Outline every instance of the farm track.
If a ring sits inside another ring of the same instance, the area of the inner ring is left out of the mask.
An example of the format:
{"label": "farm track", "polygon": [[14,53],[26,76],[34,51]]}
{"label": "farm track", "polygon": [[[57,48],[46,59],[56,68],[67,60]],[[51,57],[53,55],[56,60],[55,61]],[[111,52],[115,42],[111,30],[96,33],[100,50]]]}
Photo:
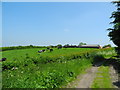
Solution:
{"label": "farm track", "polygon": [[95,73],[97,72],[98,68],[99,67],[92,67],[88,72],[88,73],[84,75],[76,87],[77,88],[89,88],[91,85],[95,77]]}
{"label": "farm track", "polygon": [[[103,62],[102,62],[100,63],[99,63],[96,65],[90,68],[85,71],[87,73],[80,75],[78,75],[76,79],[68,84],[66,87],[67,88],[90,88],[93,82],[95,77],[96,77],[96,73],[98,72],[98,68],[102,65]],[[119,86],[118,86],[113,83],[118,82],[118,75],[113,67],[114,66],[110,66],[110,71],[109,72],[111,79],[111,83],[112,81],[113,88],[119,88]]]}
{"label": "farm track", "polygon": [[66,88],[89,88],[91,85],[95,77],[95,75],[97,71],[99,66],[101,66],[103,62],[99,62],[101,63],[94,64],[96,65],[90,68],[85,71],[87,73],[85,74],[79,75],[76,79],[76,80],[68,84]]}
{"label": "farm track", "polygon": [[95,77],[95,73],[97,72],[98,68],[99,67],[92,67],[88,69],[84,72],[88,72],[85,74],[79,75],[76,79],[76,80],[71,82],[71,83],[68,84],[66,88],[89,88],[91,85]]}
{"label": "farm track", "polygon": [[120,85],[117,84],[118,80],[119,81],[117,72],[115,70],[112,65],[111,67],[110,65],[110,71],[111,81],[114,88],[119,88],[120,86]]}

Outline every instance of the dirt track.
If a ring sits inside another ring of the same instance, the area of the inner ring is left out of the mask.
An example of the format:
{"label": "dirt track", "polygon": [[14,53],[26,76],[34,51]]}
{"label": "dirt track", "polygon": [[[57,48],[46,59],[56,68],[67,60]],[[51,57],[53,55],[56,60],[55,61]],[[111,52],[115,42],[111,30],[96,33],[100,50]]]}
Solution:
{"label": "dirt track", "polygon": [[79,75],[76,79],[76,80],[72,82],[67,85],[67,88],[89,88],[91,85],[95,77],[95,73],[97,72],[98,67],[92,67],[86,70],[87,73],[82,75]]}
{"label": "dirt track", "polygon": [[[90,68],[86,70],[86,74],[84,74],[77,76],[76,80],[73,81],[69,83],[66,87],[67,88],[90,88],[94,79],[96,76],[97,71],[99,67],[103,62],[98,64],[97,65]],[[110,67],[110,75],[112,83],[114,88],[118,88],[119,86],[116,85],[116,82],[118,82],[118,76],[115,70],[111,65]]]}
{"label": "dirt track", "polygon": [[88,73],[85,74],[80,81],[76,87],[77,88],[90,88],[91,85],[96,75],[95,75],[98,69],[98,67],[92,67],[89,71],[88,69]]}

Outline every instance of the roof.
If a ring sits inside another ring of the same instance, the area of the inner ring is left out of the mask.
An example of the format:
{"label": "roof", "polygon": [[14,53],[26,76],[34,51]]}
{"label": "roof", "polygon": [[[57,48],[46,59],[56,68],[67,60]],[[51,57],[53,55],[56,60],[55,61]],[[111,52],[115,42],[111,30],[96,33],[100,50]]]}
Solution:
{"label": "roof", "polygon": [[93,44],[95,45],[90,44],[92,45],[80,45],[83,46],[99,46],[101,45]]}
{"label": "roof", "polygon": [[94,48],[99,48],[101,46],[99,45],[82,45],[78,47],[83,47]]}

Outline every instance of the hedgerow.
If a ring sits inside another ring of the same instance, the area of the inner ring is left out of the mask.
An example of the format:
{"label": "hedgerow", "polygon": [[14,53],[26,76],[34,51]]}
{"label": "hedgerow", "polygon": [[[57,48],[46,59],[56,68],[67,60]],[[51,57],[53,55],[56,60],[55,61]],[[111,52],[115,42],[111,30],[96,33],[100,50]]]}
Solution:
{"label": "hedgerow", "polygon": [[0,47],[0,51],[15,50],[20,49],[22,49],[35,48],[46,48],[46,46],[36,46],[30,45],[28,46],[16,46],[4,47]]}

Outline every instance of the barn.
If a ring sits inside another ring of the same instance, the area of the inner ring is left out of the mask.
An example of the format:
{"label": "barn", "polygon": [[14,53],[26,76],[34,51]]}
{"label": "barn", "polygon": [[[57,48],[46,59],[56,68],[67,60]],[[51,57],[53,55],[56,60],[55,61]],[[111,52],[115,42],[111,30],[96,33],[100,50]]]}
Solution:
{"label": "barn", "polygon": [[99,45],[82,45],[78,47],[81,48],[99,48],[97,49],[103,48]]}

